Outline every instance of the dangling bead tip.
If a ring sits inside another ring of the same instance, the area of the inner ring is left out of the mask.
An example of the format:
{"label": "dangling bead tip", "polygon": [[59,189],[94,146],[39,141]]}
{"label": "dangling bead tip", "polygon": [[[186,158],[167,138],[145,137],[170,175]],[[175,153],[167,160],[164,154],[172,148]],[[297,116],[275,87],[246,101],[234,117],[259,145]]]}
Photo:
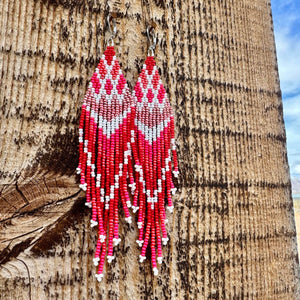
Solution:
{"label": "dangling bead tip", "polygon": [[94,227],[98,225],[98,222],[93,220],[90,220],[91,224],[91,225],[89,226]]}
{"label": "dangling bead tip", "polygon": [[103,277],[103,274],[96,274],[95,276],[98,282],[101,282]]}
{"label": "dangling bead tip", "polygon": [[173,171],[174,177],[176,177],[176,179],[179,175],[179,171]]}
{"label": "dangling bead tip", "polygon": [[168,236],[167,238],[162,238],[162,241],[163,245],[167,245],[167,243],[169,240]]}
{"label": "dangling bead tip", "polygon": [[131,216],[126,218],[125,217],[125,221],[129,224],[133,223],[132,222],[132,220]]}
{"label": "dangling bead tip", "polygon": [[142,244],[145,242],[142,240],[136,240],[136,241],[140,248],[141,246],[142,248]]}
{"label": "dangling bead tip", "polygon": [[139,259],[140,258],[139,262],[143,263],[143,261],[147,258],[145,256],[139,255]]}
{"label": "dangling bead tip", "polygon": [[88,190],[87,189],[87,183],[83,183],[85,184],[79,184],[79,188],[80,188],[84,191]]}
{"label": "dangling bead tip", "polygon": [[157,268],[153,268],[154,277],[155,276],[159,275],[158,274],[158,269]]}
{"label": "dangling bead tip", "polygon": [[90,207],[88,208],[92,208],[92,206],[91,202],[85,202],[85,206]]}
{"label": "dangling bead tip", "polygon": [[139,207],[137,206],[132,206],[133,213],[136,213],[139,209]]}
{"label": "dangling bead tip", "polygon": [[116,256],[109,256],[108,254],[107,259],[108,263],[111,263],[113,259],[114,261],[115,257]]}
{"label": "dangling bead tip", "polygon": [[93,262],[94,266],[98,266],[100,259],[99,257],[95,257],[97,258],[93,258]]}
{"label": "dangling bead tip", "polygon": [[114,246],[116,246],[121,242],[121,238],[113,238],[113,242]]}

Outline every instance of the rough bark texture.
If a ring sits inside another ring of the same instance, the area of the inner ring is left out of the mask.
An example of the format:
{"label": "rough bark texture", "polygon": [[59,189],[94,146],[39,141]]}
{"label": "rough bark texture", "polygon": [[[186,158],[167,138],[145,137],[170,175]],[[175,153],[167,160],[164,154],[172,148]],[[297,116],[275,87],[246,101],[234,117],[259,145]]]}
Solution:
{"label": "rough bark texture", "polygon": [[[136,225],[122,224],[122,242],[119,246],[118,259],[106,269],[106,280],[100,284],[95,281],[92,258],[96,240],[96,230],[89,227],[90,212],[84,205],[84,194],[80,192],[74,171],[77,163],[77,127],[81,103],[86,87],[103,50],[105,33],[105,4],[99,1],[69,0],[18,1],[2,0],[0,4],[0,68],[1,72],[0,109],[0,209],[1,213],[0,254],[0,299],[269,299],[297,299],[298,263],[295,227],[284,128],[270,5],[269,0],[150,1],[150,13],[158,24],[159,42],[156,52],[158,65],[176,115],[180,172],[179,192],[175,199],[175,210],[169,226],[171,242],[163,251],[165,259],[158,278],[153,278],[149,261],[142,265],[138,264],[137,232]],[[122,1],[110,2],[111,9],[120,12],[116,45],[117,54],[130,85],[134,85],[147,53],[147,38],[145,34],[145,17],[149,18],[149,10],[138,1]]]}

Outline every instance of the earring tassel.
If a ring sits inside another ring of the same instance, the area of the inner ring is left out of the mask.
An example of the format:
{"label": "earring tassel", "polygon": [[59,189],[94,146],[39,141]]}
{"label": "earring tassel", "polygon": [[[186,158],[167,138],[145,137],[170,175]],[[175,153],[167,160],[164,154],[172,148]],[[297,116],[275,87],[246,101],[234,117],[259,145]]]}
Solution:
{"label": "earring tassel", "polygon": [[172,167],[174,177],[178,177],[178,166],[175,141],[174,126],[174,119],[169,101],[158,72],[153,56],[149,56],[146,60],[133,92],[133,96],[136,104],[135,129],[138,148],[137,159],[135,159],[136,182],[137,186],[133,201],[133,212],[138,211],[138,220],[139,236],[137,242],[141,248],[140,263],[146,259],[146,248],[150,246],[151,258],[154,275],[158,275],[157,263],[162,264],[162,244],[166,245],[168,241],[168,237],[166,229],[166,225],[168,221],[166,218],[165,201],[167,202],[167,209],[173,213],[173,205],[171,194],[176,192],[172,179]]}
{"label": "earring tassel", "polygon": [[136,152],[136,147],[134,141],[134,121],[135,111],[134,102],[115,55],[114,46],[108,46],[103,55],[90,82],[83,102],[79,128],[79,164],[77,170],[80,175],[80,186],[86,193],[86,205],[92,208],[91,228],[98,225],[98,239],[95,254],[93,261],[95,265],[99,265],[96,277],[99,282],[103,277],[103,268],[106,256],[109,264],[115,258],[113,249],[121,240],[119,236],[119,227],[118,204],[120,198],[123,208],[126,222],[131,223],[131,217],[128,208],[132,206],[127,188],[127,177],[129,177],[130,185],[133,193],[135,187],[132,166],[132,151]]}

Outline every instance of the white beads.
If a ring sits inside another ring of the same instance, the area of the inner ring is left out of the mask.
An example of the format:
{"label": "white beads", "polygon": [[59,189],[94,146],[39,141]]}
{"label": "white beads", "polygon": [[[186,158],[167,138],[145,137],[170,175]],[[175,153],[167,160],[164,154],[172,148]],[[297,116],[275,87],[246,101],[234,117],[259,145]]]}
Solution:
{"label": "white beads", "polygon": [[147,200],[148,203],[151,203],[151,209],[154,209],[154,203],[157,203],[158,202],[158,198],[156,197],[148,197]]}
{"label": "white beads", "polygon": [[143,222],[137,222],[138,228],[139,229],[141,229],[142,228]]}
{"label": "white beads", "polygon": [[139,165],[136,164],[135,166],[135,170],[138,172],[142,171],[142,167],[143,166]]}
{"label": "white beads", "polygon": [[106,236],[104,235],[100,235],[99,238],[101,243],[105,243],[104,242],[106,238]]}
{"label": "white beads", "polygon": [[89,226],[94,227],[98,225],[98,222],[91,219],[90,221],[91,225]]}
{"label": "white beads", "polygon": [[179,171],[173,171],[174,176],[177,178],[179,174]]}
{"label": "white beads", "polygon": [[125,218],[125,221],[130,224],[132,223],[132,219],[131,216],[127,218]]}
{"label": "white beads", "polygon": [[84,191],[88,190],[87,189],[87,183],[83,183],[85,184],[80,184],[79,187],[80,188]]}
{"label": "white beads", "polygon": [[133,213],[136,213],[138,211],[139,207],[137,206],[132,206]]}
{"label": "white beads", "polygon": [[158,263],[161,264],[162,264],[162,260],[163,258],[162,257],[158,257],[157,260]]}
{"label": "white beads", "polygon": [[172,150],[176,150],[176,148],[175,139],[173,138],[172,137],[171,142]]}
{"label": "white beads", "polygon": [[85,206],[90,207],[88,208],[92,208],[92,203],[90,202],[85,202]]}
{"label": "white beads", "polygon": [[139,262],[143,263],[143,261],[147,258],[145,256],[139,255],[139,259],[140,257]]}
{"label": "white beads", "polygon": [[153,272],[154,276],[157,276],[158,274],[158,270],[155,266],[155,268],[153,268]]}
{"label": "white beads", "polygon": [[142,240],[136,240],[136,243],[140,246],[138,247],[142,247],[142,244],[145,242]]}
{"label": "white beads", "polygon": [[[125,152],[124,150],[124,156],[126,157],[130,156],[131,152],[130,150],[126,150]],[[129,145],[130,147],[130,144]]]}
{"label": "white beads", "polygon": [[103,277],[103,274],[96,274],[95,276],[98,282],[101,282]]}
{"label": "white beads", "polygon": [[107,258],[108,263],[111,263],[113,259],[114,261],[115,257],[116,256],[112,256],[108,255]]}
{"label": "white beads", "polygon": [[176,193],[177,189],[177,187],[176,189],[175,187],[171,189],[171,193],[174,195]]}
{"label": "white beads", "polygon": [[133,130],[131,130],[131,143],[134,143],[135,141],[134,134],[135,136],[135,131]]}
{"label": "white beads", "polygon": [[129,186],[131,189],[131,193],[133,196],[136,189],[136,183],[131,183],[133,184],[129,184]]}
{"label": "white beads", "polygon": [[116,246],[121,242],[121,238],[113,238],[113,242],[114,246]]}
{"label": "white beads", "polygon": [[94,266],[98,266],[100,259],[99,257],[95,257],[97,258],[93,258],[93,262]]}
{"label": "white beads", "polygon": [[167,245],[167,243],[169,240],[168,236],[167,238],[162,238],[162,241],[163,245]]}

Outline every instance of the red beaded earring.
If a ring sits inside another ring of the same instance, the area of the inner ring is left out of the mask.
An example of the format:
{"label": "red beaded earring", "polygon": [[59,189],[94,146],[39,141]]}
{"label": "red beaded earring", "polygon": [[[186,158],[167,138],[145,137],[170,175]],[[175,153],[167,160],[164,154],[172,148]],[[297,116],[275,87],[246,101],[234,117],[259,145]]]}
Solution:
{"label": "red beaded earring", "polygon": [[[135,108],[132,96],[115,55],[113,39],[116,33],[116,26],[115,21],[109,14],[108,23],[111,35],[107,43],[108,45],[92,77],[83,101],[79,130],[79,165],[77,170],[80,175],[80,186],[86,193],[86,205],[92,208],[91,228],[98,225],[98,239],[94,259],[94,264],[99,265],[96,277],[101,282],[103,275],[103,270],[106,254],[109,264],[114,258],[112,248],[120,242],[119,233],[118,204],[120,199],[123,206],[126,221],[131,224],[131,218],[128,208],[132,206],[127,189],[127,177],[130,183],[131,190],[133,194],[135,187],[132,164],[132,152],[136,150],[134,140],[134,122]],[[113,24],[113,33],[110,24],[111,20]]]}
{"label": "red beaded earring", "polygon": [[167,208],[171,213],[173,209],[171,194],[176,192],[172,179],[172,165],[171,161],[173,155],[173,175],[178,178],[178,168],[174,130],[174,119],[169,101],[154,60],[154,51],[156,44],[156,37],[153,27],[148,27],[147,32],[149,41],[153,42],[148,51],[148,56],[144,64],[134,89],[133,94],[136,106],[135,127],[135,132],[137,143],[137,158],[135,162],[135,166],[137,187],[134,197],[132,207],[134,212],[138,211],[138,220],[139,236],[137,242],[141,248],[140,262],[144,261],[146,257],[146,249],[150,243],[152,265],[154,274],[158,275],[157,263],[162,264],[162,249],[161,244],[166,245],[168,240],[166,225],[168,221],[166,217],[165,204],[165,200],[167,203]]}

